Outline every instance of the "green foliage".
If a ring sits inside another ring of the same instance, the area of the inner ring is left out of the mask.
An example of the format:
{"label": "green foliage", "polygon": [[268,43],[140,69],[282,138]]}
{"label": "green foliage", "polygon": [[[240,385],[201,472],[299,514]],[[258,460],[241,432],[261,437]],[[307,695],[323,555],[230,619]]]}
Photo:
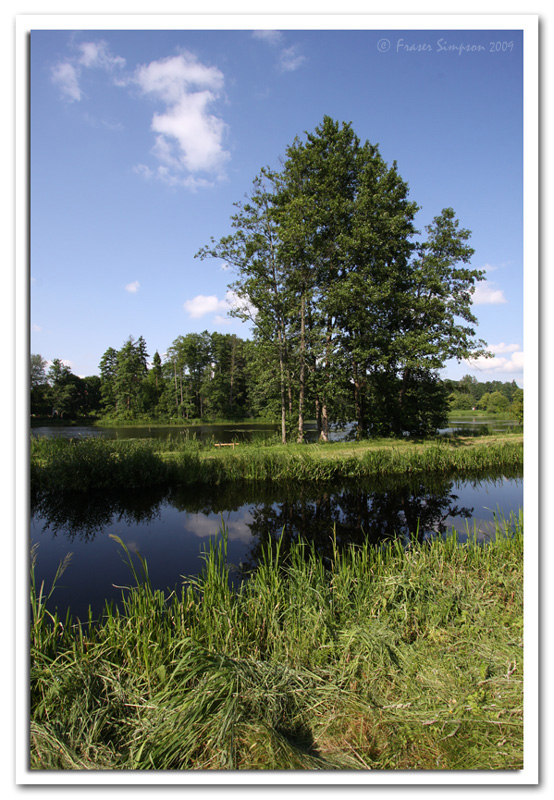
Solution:
{"label": "green foliage", "polygon": [[54,417],[60,420],[73,420],[93,414],[100,409],[100,379],[96,376],[81,378],[73,374],[70,367],[65,364],[59,359],[54,359],[46,373],[47,362],[38,354],[32,354],[30,382],[31,394],[31,415],[37,417]]}
{"label": "green foliage", "polygon": [[514,393],[513,397],[513,401],[511,407],[511,412],[516,419],[523,425],[524,411],[524,397],[523,390],[517,389]]}
{"label": "green foliage", "polygon": [[30,385],[32,389],[45,384],[47,382],[46,375],[46,369],[47,363],[40,354],[30,354]]}
{"label": "green foliage", "polygon": [[[322,440],[328,440],[330,421],[356,418],[358,438],[379,431],[419,433],[437,429],[444,419],[446,401],[435,374],[449,360],[487,355],[484,342],[475,338],[471,300],[476,282],[484,279],[484,272],[468,266],[474,250],[467,244],[471,232],[461,227],[452,208],[445,208],[426,228],[427,239],[416,243],[414,221],[418,206],[408,199],[408,187],[398,174],[396,162],[389,168],[374,145],[360,142],[349,123],[340,124],[326,116],[316,130],[287,148],[281,172],[263,169],[254,181],[252,193],[232,218],[233,233],[203,248],[197,256],[223,259],[236,268],[238,280],[230,287],[242,303],[235,315],[252,319],[258,339],[266,345],[279,385],[283,444],[286,440],[286,416],[294,411],[298,417],[298,441],[303,441],[305,409],[313,409]],[[375,403],[382,405],[375,424]]]}
{"label": "green foliage", "polygon": [[143,383],[147,373],[147,362],[146,343],[141,336],[136,342],[130,336],[123,346],[117,353],[115,361],[115,371],[113,377],[113,392],[116,410],[119,418],[133,418],[144,411],[143,392]]}
{"label": "green foliage", "polygon": [[473,398],[468,393],[462,392],[451,392],[448,397],[450,410],[470,410],[475,407]]}
{"label": "green foliage", "polygon": [[47,395],[48,391],[48,387],[46,373],[47,362],[42,358],[40,354],[31,354],[30,359],[30,388],[31,392],[30,405],[31,414],[40,416],[50,412],[50,403]]}
{"label": "green foliage", "polygon": [[498,412],[502,413],[507,411],[510,404],[508,399],[500,392],[497,391],[492,393],[489,397],[487,406],[487,410],[494,413]]}
{"label": "green foliage", "polygon": [[374,436],[392,436],[401,437],[407,433],[413,436],[429,436],[435,434],[438,429],[446,427],[448,419],[449,405],[446,388],[436,373],[423,369],[405,370],[402,377],[397,377],[388,372],[376,373],[369,382],[370,404],[373,412],[370,426],[368,432]]}
{"label": "green foliage", "polygon": [[279,250],[278,220],[279,210],[278,194],[281,183],[280,176],[268,169],[263,169],[253,182],[252,190],[244,203],[236,203],[237,212],[230,218],[234,233],[222,238],[216,243],[214,239],[197,253],[198,258],[219,258],[234,267],[240,278],[229,287],[238,301],[231,313],[244,320],[253,320],[258,340],[264,343],[279,382],[279,397],[282,432],[282,442],[286,443],[286,397],[287,381],[291,389],[290,374],[291,366],[289,362],[290,350],[288,321],[293,312],[294,296],[286,281],[286,265]]}
{"label": "green foliage", "polygon": [[[459,381],[446,380],[445,383],[447,390],[453,394],[451,408],[462,409],[476,408],[491,412],[505,412],[515,403],[523,403],[523,390],[519,388],[514,380],[510,382],[492,381],[480,382],[474,377],[466,375]],[[494,399],[491,404],[491,398],[494,394]]]}

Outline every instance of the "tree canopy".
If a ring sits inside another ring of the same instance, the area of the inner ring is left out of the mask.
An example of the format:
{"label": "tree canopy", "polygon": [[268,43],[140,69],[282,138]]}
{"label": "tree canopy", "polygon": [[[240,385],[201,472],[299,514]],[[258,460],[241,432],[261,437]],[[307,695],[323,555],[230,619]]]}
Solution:
{"label": "tree canopy", "polygon": [[475,338],[476,319],[470,308],[476,282],[484,279],[484,271],[469,267],[473,249],[467,244],[471,232],[461,227],[452,208],[445,208],[426,228],[426,238],[421,241],[413,223],[419,206],[408,198],[408,185],[400,177],[396,162],[390,167],[383,161],[377,146],[359,140],[350,125],[327,118],[303,140],[298,138],[288,147],[280,172],[264,168],[254,180],[251,193],[231,218],[232,232],[198,251],[199,258],[220,258],[235,269],[237,278],[230,288],[245,302],[236,314],[253,318],[255,337],[269,345],[280,384],[282,430],[284,441],[286,412],[296,405],[298,416],[298,440],[302,440],[306,403],[310,396],[322,439],[328,439],[329,423],[353,408],[359,437],[375,432],[392,434],[429,432],[444,421],[448,402],[437,373],[449,358],[462,359],[486,354],[486,343]]}

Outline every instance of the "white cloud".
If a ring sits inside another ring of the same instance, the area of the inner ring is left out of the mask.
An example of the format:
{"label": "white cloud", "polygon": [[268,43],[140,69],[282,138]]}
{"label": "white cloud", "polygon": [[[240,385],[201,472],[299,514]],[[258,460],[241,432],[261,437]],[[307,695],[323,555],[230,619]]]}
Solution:
{"label": "white cloud", "polygon": [[191,318],[196,319],[211,313],[228,311],[230,306],[225,299],[219,300],[216,295],[205,296],[201,294],[190,300],[185,301],[184,308],[188,313]]}
{"label": "white cloud", "polygon": [[212,173],[221,178],[229,153],[223,148],[223,141],[227,126],[223,120],[211,113],[209,109],[218,98],[225,78],[219,69],[201,64],[194,55],[184,52],[179,55],[141,66],[136,70],[134,80],[143,93],[163,102],[166,107],[164,112],[153,114],[151,129],[157,134],[152,153],[161,164],[153,175],[173,185],[185,185],[193,188],[210,183],[205,179],[200,179],[193,173],[202,172]]}
{"label": "white cloud", "polygon": [[36,324],[32,324],[31,328],[33,332],[42,332],[42,328]]}
{"label": "white cloud", "polygon": [[140,288],[140,284],[138,280],[135,281],[131,283],[130,283],[125,286],[125,290],[130,293],[134,293],[138,292]]}
{"label": "white cloud", "polygon": [[217,314],[213,319],[213,323],[217,325],[230,325],[232,321],[230,317],[221,315],[222,314]]}
{"label": "white cloud", "polygon": [[[488,350],[494,354],[493,358],[480,357],[473,360],[463,360],[471,369],[476,369],[483,373],[495,374],[500,373],[508,375],[517,374],[522,374],[524,366],[524,355],[520,345],[501,343],[497,345],[489,345]],[[501,354],[508,354],[508,357]]]}
{"label": "white cloud", "polygon": [[498,289],[495,283],[486,280],[477,284],[472,300],[474,305],[488,305],[503,304],[508,302],[502,289]]}
{"label": "white cloud", "polygon": [[94,67],[103,69],[109,71],[115,67],[120,68],[124,67],[126,62],[124,58],[119,56],[112,56],[105,41],[97,42],[86,42],[78,44],[81,52],[79,63],[85,67],[90,68]]}
{"label": "white cloud", "polygon": [[[187,532],[191,533],[199,538],[216,537],[221,524],[221,518],[217,517],[197,514],[187,516],[184,526]],[[235,519],[229,518],[225,520],[225,526],[229,540],[240,541],[247,543],[252,542],[252,533],[248,524],[253,518],[248,512],[242,519]]]}
{"label": "white cloud", "polygon": [[239,310],[246,314],[252,319],[256,318],[257,311],[256,307],[252,305],[248,299],[239,297],[239,295],[229,289],[226,294],[226,299],[230,308]]}
{"label": "white cloud", "polygon": [[220,172],[229,155],[221,146],[226,125],[222,120],[208,113],[207,107],[215,98],[211,92],[204,91],[185,95],[164,114],[154,114],[152,122],[152,131],[161,134],[157,137],[154,153],[163,163],[173,169],[179,170],[183,168],[189,172],[205,171],[210,172]]}
{"label": "white cloud", "polygon": [[[281,72],[288,72],[296,70],[306,59],[300,52],[298,45],[292,45],[280,49],[278,59],[278,66]],[[265,42],[273,46],[277,46],[282,44],[284,40],[282,32],[277,30],[254,30],[252,36],[257,39]]]}
{"label": "white cloud", "polygon": [[155,177],[155,172],[146,165],[142,164],[138,164],[133,167],[133,171],[141,176],[146,179],[149,180]]}
{"label": "white cloud", "polygon": [[99,68],[109,72],[116,68],[121,68],[126,64],[125,59],[119,56],[112,56],[105,41],[98,42],[85,42],[78,45],[80,55],[76,58],[71,58],[57,64],[51,69],[51,78],[54,84],[58,85],[64,98],[71,102],[81,100],[82,92],[79,84],[82,68]]}
{"label": "white cloud", "polygon": [[503,342],[497,345],[491,345],[487,348],[495,354],[506,353],[513,353],[521,350],[521,346],[517,344],[506,344]]}
{"label": "white cloud", "polygon": [[283,50],[280,55],[279,64],[281,70],[285,72],[294,71],[305,61],[305,57],[298,52],[298,46],[294,45]]}
{"label": "white cloud", "polygon": [[269,44],[276,45],[282,41],[283,35],[281,31],[268,29],[266,30],[255,30],[252,34],[254,38],[264,41],[268,42]]}
{"label": "white cloud", "polygon": [[71,102],[75,101],[80,101],[81,97],[81,91],[79,86],[78,73],[75,67],[70,62],[66,62],[55,65],[51,70],[51,80],[59,87],[63,97]]}
{"label": "white cloud", "polygon": [[209,314],[216,314],[215,321],[219,324],[224,324],[229,320],[222,315],[234,309],[240,309],[246,312],[250,317],[254,317],[256,312],[255,308],[246,300],[241,298],[233,291],[227,290],[224,298],[220,299],[215,295],[198,295],[191,300],[185,301],[184,308],[192,319],[196,319]]}
{"label": "white cloud", "polygon": [[224,76],[217,67],[208,67],[200,63],[193,54],[184,52],[179,55],[152,62],[146,66],[142,66],[137,69],[135,75],[135,80],[144,93],[150,93],[158,96],[169,105],[178,103],[185,93],[195,87],[217,91],[223,88]]}
{"label": "white cloud", "polygon": [[[110,73],[112,82],[121,87],[138,86],[144,95],[162,103],[164,107],[153,114],[151,128],[156,137],[152,153],[157,162],[155,166],[138,165],[133,169],[147,179],[156,178],[171,186],[185,186],[191,189],[213,185],[214,177],[220,181],[225,177],[224,167],[231,154],[224,149],[223,142],[227,127],[223,119],[213,113],[212,106],[219,98],[224,85],[224,74],[216,67],[204,65],[193,54],[186,52],[140,66],[131,75],[120,72],[126,63],[124,58],[110,53],[105,41],[89,41],[76,44],[77,55],[55,65],[51,71],[51,79],[60,89],[65,100],[80,101],[84,96],[79,83],[85,69],[98,69]],[[120,125],[111,123],[110,127],[120,129]],[[101,124],[89,119],[92,124]],[[208,173],[202,177],[197,173]]]}

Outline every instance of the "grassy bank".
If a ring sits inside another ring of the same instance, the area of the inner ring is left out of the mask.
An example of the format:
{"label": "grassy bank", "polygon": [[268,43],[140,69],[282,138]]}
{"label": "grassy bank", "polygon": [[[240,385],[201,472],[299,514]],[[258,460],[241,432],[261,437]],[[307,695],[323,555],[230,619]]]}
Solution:
{"label": "grassy bank", "polygon": [[254,575],[237,590],[229,588],[224,537],[207,552],[204,572],[168,598],[148,585],[146,563],[134,564],[120,539],[115,544],[129,562],[136,586],[126,592],[121,609],[108,608],[102,623],[76,624],[51,618],[32,579],[31,674],[31,769],[343,769],[494,770],[522,768],[522,632],[523,526],[521,517],[498,523],[490,545],[458,544],[454,538],[404,549],[394,544],[378,551],[367,545],[338,553],[326,565],[314,549],[297,542],[285,558],[268,544]]}
{"label": "grassy bank", "polygon": [[165,484],[204,484],[215,485],[230,481],[323,481],[379,475],[395,475],[418,472],[475,472],[521,466],[523,462],[523,436],[516,433],[482,437],[446,437],[425,442],[394,440],[304,445],[250,444],[219,448],[193,441],[177,444],[170,441],[81,439],[72,441],[61,439],[34,438],[31,443],[31,484],[35,489],[63,491],[84,491],[107,488],[136,488]]}

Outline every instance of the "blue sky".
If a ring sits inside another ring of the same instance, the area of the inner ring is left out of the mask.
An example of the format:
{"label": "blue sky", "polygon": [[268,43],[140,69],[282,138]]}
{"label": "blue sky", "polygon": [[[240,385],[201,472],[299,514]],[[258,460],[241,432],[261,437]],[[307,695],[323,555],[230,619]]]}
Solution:
{"label": "blue sky", "polygon": [[32,29],[30,57],[30,301],[31,350],[49,360],[61,357],[77,375],[97,374],[100,360],[107,347],[121,348],[128,335],[145,337],[150,355],[163,354],[177,336],[206,329],[249,336],[248,327],[226,315],[233,297],[226,292],[233,275],[218,261],[200,261],[193,256],[203,245],[228,233],[234,202],[242,199],[262,166],[276,166],[295,136],[314,129],[326,115],[351,123],[360,139],[376,143],[389,165],[394,159],[420,210],[417,222],[421,230],[445,207],[453,206],[462,226],[472,230],[473,266],[486,269],[487,280],[476,291],[474,309],[480,323],[477,331],[496,356],[482,365],[450,364],[444,375],[457,379],[469,373],[481,380],[523,381],[523,35],[521,30],[57,30]]}

